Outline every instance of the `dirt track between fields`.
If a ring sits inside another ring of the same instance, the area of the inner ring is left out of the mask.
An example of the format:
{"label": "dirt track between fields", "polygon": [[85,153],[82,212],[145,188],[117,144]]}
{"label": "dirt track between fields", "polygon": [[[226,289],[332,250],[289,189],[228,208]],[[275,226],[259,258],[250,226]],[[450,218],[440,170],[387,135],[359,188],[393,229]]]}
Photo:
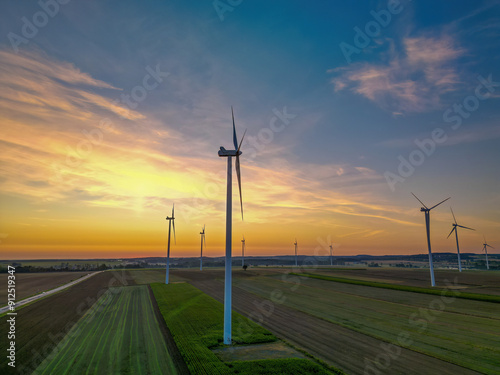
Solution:
{"label": "dirt track between fields", "polygon": [[[50,290],[87,275],[90,272],[48,272],[44,273],[19,273],[15,274],[16,286],[16,301],[20,301],[31,296]],[[7,305],[7,284],[8,274],[6,273],[0,275],[0,306],[4,306]]]}
{"label": "dirt track between fields", "polygon": [[[399,355],[390,356],[381,348],[381,344],[388,344],[374,338],[348,329],[313,316],[278,304],[274,304],[274,311],[266,316],[261,324],[282,339],[335,367],[339,368],[350,374],[426,374],[430,375],[457,374],[477,374],[477,372],[410,350],[401,348]],[[186,279],[193,285],[222,303],[223,301],[224,285],[222,279],[224,271],[216,271],[208,270],[204,271],[176,270],[175,274]],[[263,302],[267,300],[233,286],[233,309],[246,316],[263,312],[256,306],[261,306]],[[378,359],[381,365],[385,365],[389,359],[388,367],[378,369],[377,367],[367,368],[367,361]],[[399,347],[392,347],[397,352]]]}
{"label": "dirt track between fields", "polygon": [[167,349],[173,361],[179,375],[189,375],[190,372],[182,356],[164,319],[162,315],[157,302],[150,285],[147,285],[148,289],[149,296],[153,307],[154,313],[159,325],[161,331],[165,339],[165,342],[167,346]]}

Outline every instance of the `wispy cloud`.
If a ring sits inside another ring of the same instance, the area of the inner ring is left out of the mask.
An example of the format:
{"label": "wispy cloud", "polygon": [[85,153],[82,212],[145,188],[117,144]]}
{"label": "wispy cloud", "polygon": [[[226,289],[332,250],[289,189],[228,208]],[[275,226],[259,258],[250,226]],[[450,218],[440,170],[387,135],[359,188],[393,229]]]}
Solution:
{"label": "wispy cloud", "polygon": [[393,48],[386,63],[375,63],[354,64],[348,67],[341,67],[328,71],[336,75],[331,81],[336,92],[347,90],[364,97],[374,102],[382,108],[397,114],[415,112],[423,112],[440,107],[441,103],[441,96],[447,92],[455,90],[460,82],[455,62],[465,51],[448,35],[438,36],[405,37],[402,41],[402,51],[398,53]]}

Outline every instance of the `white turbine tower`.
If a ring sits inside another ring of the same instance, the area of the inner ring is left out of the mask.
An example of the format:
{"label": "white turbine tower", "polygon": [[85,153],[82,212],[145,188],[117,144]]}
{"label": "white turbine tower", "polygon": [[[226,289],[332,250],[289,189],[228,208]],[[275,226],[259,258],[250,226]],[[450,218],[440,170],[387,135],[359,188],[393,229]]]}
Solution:
{"label": "white turbine tower", "polygon": [[231,344],[231,326],[232,292],[232,281],[231,277],[232,263],[232,250],[231,246],[232,236],[232,158],[235,157],[236,161],[235,166],[237,175],[240,199],[240,203],[242,218],[243,221],[243,212],[241,188],[240,162],[239,157],[242,153],[240,150],[245,134],[243,136],[238,147],[234,118],[234,113],[231,106],[232,113],[233,129],[233,138],[234,150],[227,150],[222,146],[218,152],[219,157],[227,157],[227,187],[226,210],[226,242],[225,265],[225,275],[224,308],[224,337],[223,335],[224,344],[229,345]]}
{"label": "white turbine tower", "polygon": [[333,247],[331,243],[329,247],[330,249],[330,263],[332,267],[333,265]]}
{"label": "white turbine tower", "polygon": [[167,216],[166,218],[169,222],[168,240],[167,251],[166,275],[165,284],[169,284],[169,271],[170,251],[170,246],[171,228],[173,225],[174,241],[175,242],[176,242],[175,235],[175,229],[174,206],[173,204],[172,212],[172,216],[170,217]]}
{"label": "white turbine tower", "polygon": [[295,265],[297,268],[298,264],[297,250],[298,242],[297,244],[297,240],[295,237],[294,247],[295,245]]}
{"label": "white turbine tower", "polygon": [[201,244],[200,261],[200,271],[202,270],[202,266],[203,252],[203,248],[204,242],[206,247],[205,232],[205,224],[203,228],[202,227],[202,232],[200,232],[201,238]]}
{"label": "white turbine tower", "polygon": [[433,263],[431,247],[430,234],[430,211],[441,204],[450,199],[450,197],[437,204],[430,208],[427,207],[415,194],[411,193],[423,206],[420,210],[425,214],[426,229],[427,237],[428,248],[429,258],[430,273],[431,279],[431,284],[434,288],[435,284],[433,264]]}
{"label": "white turbine tower", "polygon": [[453,228],[449,234],[447,238],[449,238],[451,234],[455,231],[456,242],[457,246],[458,262],[459,268],[459,272],[462,272],[462,268],[460,254],[459,246],[458,233],[458,227],[470,230],[476,230],[471,228],[460,225],[457,222],[452,209],[450,208],[451,212],[453,216],[454,222],[455,223],[452,223]]}
{"label": "white turbine tower", "polygon": [[245,243],[245,239],[243,234],[243,239],[241,240],[242,244],[242,267],[244,267],[244,257]]}
{"label": "white turbine tower", "polygon": [[487,244],[484,236],[482,237],[484,238],[483,251],[485,252],[486,260],[487,270],[489,270],[489,265],[488,258],[487,247],[489,247],[493,249],[493,247]]}

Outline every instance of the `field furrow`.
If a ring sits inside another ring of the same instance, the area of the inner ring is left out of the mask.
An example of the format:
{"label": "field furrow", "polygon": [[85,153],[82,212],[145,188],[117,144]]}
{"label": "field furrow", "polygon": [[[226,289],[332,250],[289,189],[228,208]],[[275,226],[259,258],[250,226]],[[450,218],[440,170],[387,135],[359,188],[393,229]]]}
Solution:
{"label": "field furrow", "polygon": [[50,359],[43,362],[37,370],[41,374],[68,374],[72,373],[85,374],[149,374],[160,373],[177,374],[176,366],[171,359],[154,313],[147,286],[134,286],[123,288],[112,288],[105,293],[94,306],[78,323],[68,335],[60,349],[52,355]]}

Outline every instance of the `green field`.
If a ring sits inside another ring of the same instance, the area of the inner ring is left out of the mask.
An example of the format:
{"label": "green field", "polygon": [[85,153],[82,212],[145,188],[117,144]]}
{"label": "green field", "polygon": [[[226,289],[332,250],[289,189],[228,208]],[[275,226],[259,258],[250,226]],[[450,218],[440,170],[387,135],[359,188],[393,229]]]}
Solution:
{"label": "green field", "polygon": [[147,286],[131,286],[109,289],[79,321],[61,342],[58,347],[36,370],[37,374],[161,374],[177,374],[176,369],[167,349],[166,343],[155,316],[152,303]]}
{"label": "green field", "polygon": [[[241,288],[264,298],[269,297],[269,290],[281,290],[284,295],[284,305],[388,342],[397,342],[398,335],[403,332],[407,333],[411,339],[410,349],[472,369],[489,374],[497,374],[500,361],[500,308],[498,303],[485,302],[454,298],[443,299],[439,296],[395,290],[348,284],[309,278],[304,278],[297,282],[298,277],[289,275],[283,279],[281,275],[275,275],[240,279],[235,278],[235,285]],[[292,292],[289,282],[297,286]]]}
{"label": "green field", "polygon": [[500,303],[500,296],[467,292],[461,291],[458,293],[454,290],[435,288],[428,288],[394,284],[346,278],[325,275],[321,275],[310,273],[290,273],[293,275],[304,277],[313,278],[328,281],[358,285],[397,290],[416,293],[431,294],[431,295],[446,296],[489,302]]}
{"label": "green field", "polygon": [[[210,350],[222,346],[223,320],[223,305],[189,284],[183,283],[166,285],[158,283],[151,285],[160,310],[189,369],[192,374],[330,374],[330,372],[310,360],[304,359],[275,359],[252,361],[223,362]],[[277,339],[268,331],[239,314],[233,312],[232,318],[233,324],[233,344],[254,344],[273,341]]]}

